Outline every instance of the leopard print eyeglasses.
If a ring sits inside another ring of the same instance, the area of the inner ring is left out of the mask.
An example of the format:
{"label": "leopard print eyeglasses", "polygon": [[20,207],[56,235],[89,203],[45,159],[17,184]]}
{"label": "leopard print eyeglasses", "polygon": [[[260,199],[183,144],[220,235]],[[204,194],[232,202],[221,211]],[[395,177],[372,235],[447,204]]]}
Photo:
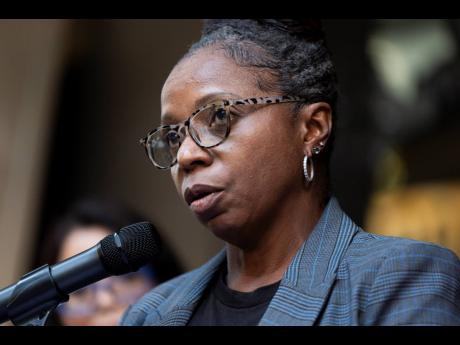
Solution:
{"label": "leopard print eyeglasses", "polygon": [[260,105],[264,105],[294,102],[308,102],[303,98],[291,96],[276,96],[274,97],[262,97],[233,100],[222,100],[217,102],[204,105],[191,114],[187,120],[175,125],[167,125],[161,126],[149,132],[146,137],[140,139],[140,144],[144,147],[148,157],[155,167],[162,169],[167,169],[173,166],[177,161],[177,153],[188,132],[196,144],[203,148],[209,148],[214,147],[222,143],[229,136],[231,125],[231,108],[235,106]]}

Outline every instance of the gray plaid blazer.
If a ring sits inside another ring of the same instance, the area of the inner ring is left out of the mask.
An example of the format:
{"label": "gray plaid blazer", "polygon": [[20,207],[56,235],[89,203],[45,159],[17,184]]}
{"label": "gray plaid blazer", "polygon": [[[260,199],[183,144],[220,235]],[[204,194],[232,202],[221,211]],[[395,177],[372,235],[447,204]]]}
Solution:
{"label": "gray plaid blazer", "polygon": [[[454,253],[438,245],[400,238],[380,236],[363,231],[342,211],[336,199],[331,198],[314,230],[296,254],[284,275],[277,291],[258,325],[456,325],[460,325],[460,261]],[[186,325],[208,284],[226,257],[224,249],[206,264],[160,285],[145,295],[135,304],[129,307],[121,321],[121,325]]]}

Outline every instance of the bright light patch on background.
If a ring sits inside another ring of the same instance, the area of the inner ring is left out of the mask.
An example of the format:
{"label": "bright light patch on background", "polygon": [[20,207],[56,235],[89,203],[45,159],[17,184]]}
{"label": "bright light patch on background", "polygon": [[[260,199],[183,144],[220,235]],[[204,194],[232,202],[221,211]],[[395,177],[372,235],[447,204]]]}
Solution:
{"label": "bright light patch on background", "polygon": [[456,53],[456,43],[445,22],[441,20],[382,20],[378,29],[368,39],[367,51],[378,78],[384,88],[390,95],[406,105],[413,104],[416,100],[419,81],[440,66],[454,57]]}

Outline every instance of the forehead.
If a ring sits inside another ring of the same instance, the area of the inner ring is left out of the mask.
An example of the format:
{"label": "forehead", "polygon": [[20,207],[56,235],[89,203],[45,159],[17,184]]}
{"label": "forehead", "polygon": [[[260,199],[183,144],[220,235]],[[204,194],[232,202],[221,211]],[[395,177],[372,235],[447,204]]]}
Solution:
{"label": "forehead", "polygon": [[75,227],[65,238],[61,246],[62,246],[59,255],[59,260],[63,260],[79,253],[95,245],[112,231],[102,226],[93,225],[95,226],[87,226]]}
{"label": "forehead", "polygon": [[221,49],[217,48],[208,47],[199,50],[191,56],[184,59],[175,66],[164,84],[161,97],[162,115],[162,121],[166,118],[175,118],[181,121],[197,108],[208,101],[213,100],[209,95],[220,94],[224,94],[219,99],[225,98],[225,95],[232,95],[227,98],[233,98],[239,95],[241,98],[263,96],[260,90],[257,86],[257,81],[254,72],[249,68],[238,66],[233,59],[226,57]]}

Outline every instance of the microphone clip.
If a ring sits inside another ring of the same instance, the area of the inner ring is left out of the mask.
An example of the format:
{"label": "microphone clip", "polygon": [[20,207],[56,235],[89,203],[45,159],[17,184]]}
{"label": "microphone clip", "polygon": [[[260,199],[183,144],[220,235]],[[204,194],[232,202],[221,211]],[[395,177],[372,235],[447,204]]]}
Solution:
{"label": "microphone clip", "polygon": [[52,277],[49,265],[44,265],[23,276],[16,285],[7,305],[8,316],[14,325],[19,326],[44,326],[51,312],[61,303],[68,301],[69,295],[61,293],[57,287]]}

